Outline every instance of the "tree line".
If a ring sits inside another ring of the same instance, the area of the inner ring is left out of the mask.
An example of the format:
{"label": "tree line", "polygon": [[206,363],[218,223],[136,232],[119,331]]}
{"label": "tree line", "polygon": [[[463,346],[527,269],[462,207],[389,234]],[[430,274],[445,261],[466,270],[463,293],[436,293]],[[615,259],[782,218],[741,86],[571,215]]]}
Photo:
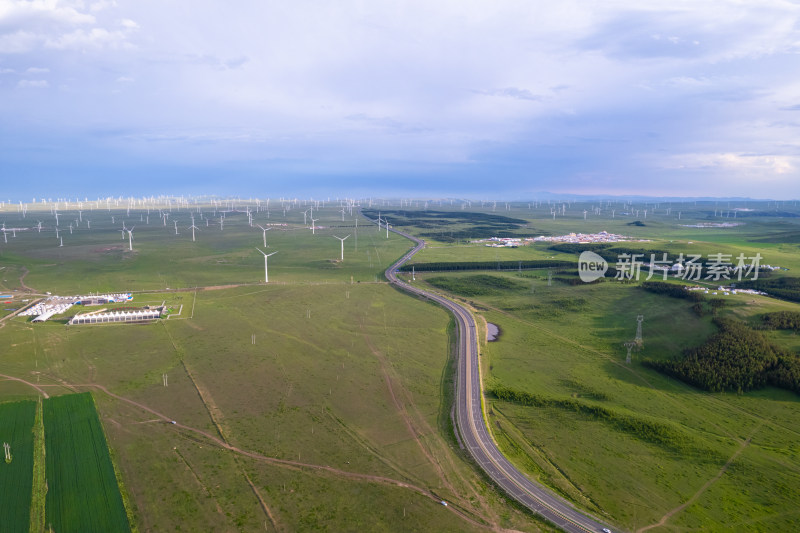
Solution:
{"label": "tree line", "polygon": [[686,436],[675,428],[665,424],[639,417],[621,413],[603,406],[590,404],[574,399],[547,397],[498,385],[487,391],[498,399],[504,401],[532,407],[551,407],[563,409],[575,412],[584,416],[605,422],[644,441],[681,451],[685,450],[689,444]]}
{"label": "tree line", "polygon": [[516,261],[512,260],[496,261],[469,261],[447,262],[432,262],[405,264],[398,270],[406,272],[412,272],[412,267],[416,272],[429,271],[449,271],[472,270],[508,270],[523,269],[546,268],[576,268],[575,263],[568,261],[543,259],[545,260],[530,260]]}
{"label": "tree line", "polygon": [[789,330],[800,331],[800,312],[780,311],[779,312],[767,313],[761,316],[763,321],[762,326],[765,329],[776,330]]}

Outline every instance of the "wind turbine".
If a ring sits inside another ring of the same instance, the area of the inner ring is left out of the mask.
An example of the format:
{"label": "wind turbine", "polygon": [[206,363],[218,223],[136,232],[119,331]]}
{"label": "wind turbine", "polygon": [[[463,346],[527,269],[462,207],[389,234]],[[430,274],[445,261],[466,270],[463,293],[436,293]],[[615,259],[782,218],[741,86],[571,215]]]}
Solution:
{"label": "wind turbine", "polygon": [[333,235],[333,237],[341,241],[341,260],[343,263],[343,246],[344,240],[346,240],[350,235],[347,236],[343,238],[339,238],[338,236]]}
{"label": "wind turbine", "polygon": [[195,241],[195,230],[199,230],[199,229],[194,223],[194,221],[191,222],[193,222],[189,229],[192,229],[192,239],[194,243]]}
{"label": "wind turbine", "polygon": [[256,248],[263,256],[264,254],[265,264],[265,283],[268,283],[268,257],[277,253],[277,251],[267,254],[261,250],[257,248]]}
{"label": "wind turbine", "polygon": [[132,233],[135,226],[132,226],[131,228],[127,230],[129,238],[129,251],[132,251]]}
{"label": "wind turbine", "polygon": [[311,218],[312,226],[312,235],[315,234],[315,222],[319,219],[315,219]]}
{"label": "wind turbine", "polygon": [[266,232],[272,229],[273,228],[264,228],[264,227],[260,225],[256,225],[263,230],[263,246],[266,247],[267,247],[266,238]]}

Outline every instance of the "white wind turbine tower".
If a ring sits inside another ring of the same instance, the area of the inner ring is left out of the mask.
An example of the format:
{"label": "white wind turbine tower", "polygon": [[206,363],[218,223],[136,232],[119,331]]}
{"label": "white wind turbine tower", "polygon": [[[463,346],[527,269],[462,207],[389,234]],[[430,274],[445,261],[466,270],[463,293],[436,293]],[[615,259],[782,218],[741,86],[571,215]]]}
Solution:
{"label": "white wind turbine tower", "polygon": [[312,231],[312,235],[315,234],[315,222],[320,219],[315,219],[311,218],[312,225],[311,227]]}
{"label": "white wind turbine tower", "polygon": [[267,247],[266,238],[266,232],[272,229],[273,228],[264,228],[264,227],[260,225],[256,225],[263,231],[263,246],[266,247]]}
{"label": "white wind turbine tower", "polygon": [[345,240],[351,236],[349,235],[343,238],[339,238],[338,236],[333,235],[333,237],[341,241],[341,260],[343,263],[343,246],[344,240]]}
{"label": "white wind turbine tower", "polygon": [[132,233],[135,226],[132,226],[131,228],[127,230],[129,239],[129,251],[132,251]]}
{"label": "white wind turbine tower", "polygon": [[264,254],[265,264],[265,283],[268,283],[268,257],[277,253],[277,251],[267,254],[261,250],[257,248],[256,248],[263,256]]}
{"label": "white wind turbine tower", "polygon": [[195,230],[199,230],[199,228],[194,224],[194,220],[193,219],[192,224],[189,228],[190,229],[192,229],[192,241],[195,242]]}

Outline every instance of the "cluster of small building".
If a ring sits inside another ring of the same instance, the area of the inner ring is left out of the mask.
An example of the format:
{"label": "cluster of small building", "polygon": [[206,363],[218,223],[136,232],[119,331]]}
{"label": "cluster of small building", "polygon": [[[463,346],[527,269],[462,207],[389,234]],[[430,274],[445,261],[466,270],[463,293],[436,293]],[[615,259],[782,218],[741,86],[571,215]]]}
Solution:
{"label": "cluster of small building", "polygon": [[684,289],[691,291],[703,291],[704,294],[719,295],[717,294],[726,295],[748,294],[753,295],[762,295],[767,296],[766,292],[750,289],[739,289],[722,286],[718,286],[717,290],[715,291],[706,287],[696,286],[685,286]]}
{"label": "cluster of small building", "polygon": [[45,300],[34,305],[20,313],[19,316],[36,316],[31,322],[43,322],[56,315],[64,313],[74,305],[98,305],[128,301],[132,300],[132,293],[119,293],[115,294],[110,294],[83,296],[51,296]]}
{"label": "cluster of small building", "polygon": [[734,223],[728,222],[720,223],[708,222],[706,223],[701,223],[685,225],[680,225],[681,227],[696,228],[729,228],[739,226],[744,224],[742,223]]}
{"label": "cluster of small building", "polygon": [[120,322],[134,322],[150,320],[154,320],[160,318],[164,307],[158,307],[156,308],[148,308],[132,310],[125,310],[106,312],[93,312],[82,314],[78,314],[68,321],[69,325],[94,324]]}
{"label": "cluster of small building", "polygon": [[[473,241],[473,243],[485,243],[485,246],[498,248],[502,247],[511,248],[528,245],[537,242],[572,243],[580,244],[603,243],[609,243],[629,241],[633,241],[635,239],[621,235],[611,233],[604,231],[592,234],[574,233],[558,236],[549,236],[527,237],[523,238],[517,237],[495,237]],[[646,240],[639,240],[639,242],[646,242]]]}
{"label": "cluster of small building", "polygon": [[476,241],[472,241],[477,243],[482,242],[486,243],[485,246],[498,248],[502,247],[511,248],[516,248],[522,245],[530,244],[530,239],[528,238],[525,239],[521,238],[506,238],[492,237],[492,238]]}
{"label": "cluster of small building", "polygon": [[[617,234],[610,233],[606,231],[590,234],[576,233],[571,233],[567,235],[555,236],[541,236],[530,239],[535,242],[547,242],[570,243],[582,244],[599,243],[610,243],[630,241],[635,241],[633,238]],[[647,242],[647,240],[638,239],[637,242]]]}
{"label": "cluster of small building", "polygon": [[36,304],[20,313],[19,316],[35,316],[32,322],[43,322],[55,315],[63,313],[73,306],[73,302],[68,301],[48,299],[48,300]]}

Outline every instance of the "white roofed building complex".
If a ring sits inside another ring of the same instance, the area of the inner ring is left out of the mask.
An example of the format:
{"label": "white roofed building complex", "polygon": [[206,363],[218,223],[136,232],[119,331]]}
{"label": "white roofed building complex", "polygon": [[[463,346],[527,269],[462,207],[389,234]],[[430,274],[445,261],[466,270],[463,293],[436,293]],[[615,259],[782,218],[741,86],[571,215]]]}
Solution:
{"label": "white roofed building complex", "polygon": [[69,325],[92,324],[129,322],[137,322],[153,320],[160,318],[163,310],[163,307],[148,309],[124,310],[105,312],[86,313],[76,315],[69,321]]}

